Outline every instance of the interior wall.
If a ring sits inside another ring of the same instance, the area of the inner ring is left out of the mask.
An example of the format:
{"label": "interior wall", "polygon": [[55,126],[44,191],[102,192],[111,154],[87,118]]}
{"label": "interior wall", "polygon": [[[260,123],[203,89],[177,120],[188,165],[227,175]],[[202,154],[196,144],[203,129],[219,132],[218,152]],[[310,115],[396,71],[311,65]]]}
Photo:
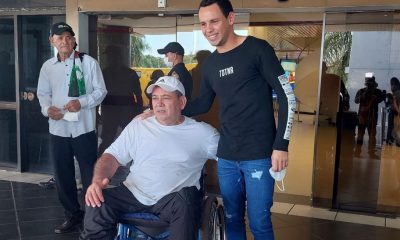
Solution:
{"label": "interior wall", "polygon": [[295,93],[298,100],[300,104],[300,112],[315,113],[317,109],[317,103],[319,80],[320,73],[319,71],[320,59],[321,51],[320,53],[321,43],[321,38],[318,42],[314,42],[310,49],[314,50],[312,53],[300,61],[296,69],[296,84]]}

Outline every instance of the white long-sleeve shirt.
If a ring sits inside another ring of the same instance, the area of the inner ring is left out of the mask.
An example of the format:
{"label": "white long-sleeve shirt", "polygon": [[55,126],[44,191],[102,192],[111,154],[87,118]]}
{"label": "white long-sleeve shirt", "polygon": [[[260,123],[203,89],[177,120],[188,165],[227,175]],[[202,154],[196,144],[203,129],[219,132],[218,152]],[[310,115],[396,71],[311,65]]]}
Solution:
{"label": "white long-sleeve shirt", "polygon": [[160,199],[170,193],[178,191],[185,187],[195,186],[199,189],[199,180],[203,166],[208,159],[216,159],[216,154],[219,137],[218,131],[206,123],[196,121],[190,118],[185,118],[184,122],[180,124],[172,126],[166,126],[159,123],[154,116],[144,120],[139,120],[135,119],[127,126],[116,140],[105,152],[114,156],[120,164],[125,165],[133,160],[129,174],[124,182],[124,184],[142,204],[149,205],[153,205]]}
{"label": "white long-sleeve shirt", "polygon": [[96,112],[95,107],[101,103],[107,93],[102,73],[98,62],[87,54],[83,55],[82,63],[79,58],[75,58],[75,64],[80,66],[84,75],[86,94],[79,97],[68,97],[69,84],[71,71],[73,64],[75,53],[74,51],[65,61],[59,61],[56,56],[46,61],[43,65],[40,72],[37,91],[37,95],[41,106],[41,111],[44,116],[48,117],[47,111],[50,106],[54,106],[62,110],[70,100],[79,99],[81,106],[78,121],[54,120],[49,118],[49,131],[51,134],[63,137],[75,137],[95,130]]}

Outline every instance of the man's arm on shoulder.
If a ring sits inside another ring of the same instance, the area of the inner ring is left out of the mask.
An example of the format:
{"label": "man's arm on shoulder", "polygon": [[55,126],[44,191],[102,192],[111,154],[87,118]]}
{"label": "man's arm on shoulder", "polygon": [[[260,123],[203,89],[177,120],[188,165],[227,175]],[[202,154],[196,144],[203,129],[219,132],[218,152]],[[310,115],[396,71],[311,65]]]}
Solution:
{"label": "man's arm on shoulder", "polygon": [[144,109],[143,113],[140,114],[134,117],[134,119],[137,119],[144,120],[150,117],[154,116],[154,111],[151,109],[149,108],[145,110]]}
{"label": "man's arm on shoulder", "polygon": [[92,178],[92,183],[88,188],[85,197],[85,201],[88,206],[96,207],[100,207],[102,202],[104,202],[104,198],[102,192],[103,189],[107,188],[111,178],[115,173],[120,165],[116,158],[112,154],[104,153],[98,160],[95,166],[93,180]]}

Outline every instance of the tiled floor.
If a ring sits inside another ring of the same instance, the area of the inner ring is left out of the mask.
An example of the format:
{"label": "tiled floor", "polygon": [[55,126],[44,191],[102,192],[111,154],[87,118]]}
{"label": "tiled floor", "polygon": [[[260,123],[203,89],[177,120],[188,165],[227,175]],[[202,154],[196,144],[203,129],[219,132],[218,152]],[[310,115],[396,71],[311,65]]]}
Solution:
{"label": "tiled floor", "polygon": [[[53,233],[54,227],[63,221],[63,210],[59,203],[54,189],[44,189],[38,186],[37,183],[49,179],[49,176],[37,174],[16,173],[3,171],[0,171],[0,240],[17,239],[17,240],[26,239],[38,240],[77,239],[79,232],[74,232],[69,234],[57,235]],[[400,239],[400,219],[392,219],[381,217],[352,214],[339,212],[333,212],[326,209],[314,208],[304,205],[294,204],[279,202],[275,202],[272,211],[272,216],[274,229],[277,240],[301,240],[305,239],[318,240],[344,240],[348,239],[357,240],[363,240],[382,239],[389,240]],[[252,239],[249,232],[249,239]]]}

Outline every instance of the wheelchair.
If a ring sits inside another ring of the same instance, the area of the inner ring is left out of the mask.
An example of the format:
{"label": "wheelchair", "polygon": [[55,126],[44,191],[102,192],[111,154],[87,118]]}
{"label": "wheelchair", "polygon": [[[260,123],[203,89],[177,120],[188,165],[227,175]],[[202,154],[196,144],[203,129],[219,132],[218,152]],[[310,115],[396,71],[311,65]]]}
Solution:
{"label": "wheelchair", "polygon": [[[118,233],[114,240],[161,240],[168,239],[169,235],[169,231],[168,230],[169,224],[151,213],[128,213],[121,216],[118,223]],[[201,225],[198,236],[198,240],[226,240],[225,229],[224,209],[217,199],[217,194],[207,193],[204,186],[204,180],[206,176],[203,169],[202,179],[200,180],[201,184],[201,189],[205,194],[202,202],[201,219]]]}

